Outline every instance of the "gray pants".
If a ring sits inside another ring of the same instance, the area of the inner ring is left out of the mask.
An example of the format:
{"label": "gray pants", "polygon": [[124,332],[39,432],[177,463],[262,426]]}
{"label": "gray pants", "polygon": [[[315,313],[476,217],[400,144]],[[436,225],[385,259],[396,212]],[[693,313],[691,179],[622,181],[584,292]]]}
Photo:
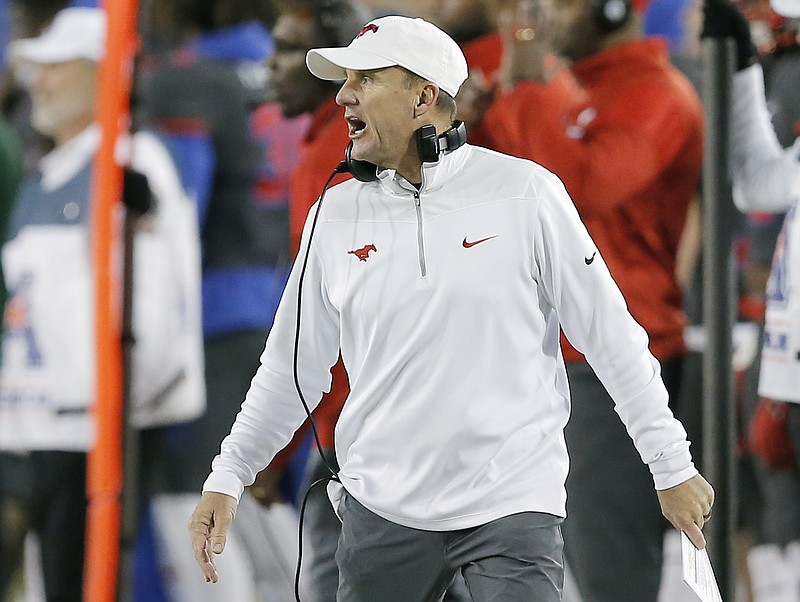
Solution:
{"label": "gray pants", "polygon": [[[318,486],[309,494],[305,517],[305,529],[313,552],[304,564],[304,574],[308,584],[308,594],[309,602],[335,602],[339,579],[339,572],[336,562],[335,556],[341,531],[341,522],[334,512],[324,486]],[[308,478],[303,490],[319,479],[325,478],[331,474],[314,449],[312,449],[308,465]],[[459,574],[447,591],[443,602],[466,602],[470,600],[463,579]],[[333,449],[326,449],[325,454],[332,466],[337,466]]]}
{"label": "gray pants", "polygon": [[[324,485],[319,485],[309,493],[305,518],[305,529],[313,551],[305,569],[309,587],[309,602],[334,602],[338,586],[339,574],[335,559],[335,554],[341,530],[341,524],[332,507]],[[309,458],[307,483],[300,491],[305,491],[313,482],[329,476],[330,472],[319,456],[316,449],[311,449]],[[332,449],[325,449],[326,456],[333,467],[337,467],[335,457]]]}
{"label": "gray pants", "polygon": [[338,508],[343,521],[336,557],[340,573],[337,602],[439,602],[458,570],[462,573],[474,602],[558,602],[561,598],[564,572],[562,556],[563,544],[560,528],[562,519],[548,514],[528,512],[508,516],[474,528],[443,532],[425,531],[401,526],[381,518],[365,508],[346,492]]}

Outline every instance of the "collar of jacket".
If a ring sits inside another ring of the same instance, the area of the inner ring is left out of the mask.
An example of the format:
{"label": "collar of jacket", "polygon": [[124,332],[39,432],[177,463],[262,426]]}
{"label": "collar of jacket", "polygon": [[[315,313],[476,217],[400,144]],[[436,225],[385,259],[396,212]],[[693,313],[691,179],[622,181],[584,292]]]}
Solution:
{"label": "collar of jacket", "polygon": [[[422,185],[419,191],[420,193],[433,191],[443,187],[452,179],[458,176],[472,151],[470,144],[465,144],[451,152],[444,152],[437,163],[423,163]],[[382,188],[390,193],[406,196],[409,192],[413,192],[415,187],[393,169],[383,169],[378,172],[378,180]]]}

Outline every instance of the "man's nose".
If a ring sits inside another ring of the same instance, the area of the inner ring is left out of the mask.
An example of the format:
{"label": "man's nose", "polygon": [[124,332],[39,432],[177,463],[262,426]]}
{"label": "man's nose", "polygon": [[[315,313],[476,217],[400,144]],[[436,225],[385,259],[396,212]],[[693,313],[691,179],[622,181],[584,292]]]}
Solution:
{"label": "man's nose", "polygon": [[343,106],[355,104],[355,97],[346,80],[337,93],[335,100],[338,105]]}

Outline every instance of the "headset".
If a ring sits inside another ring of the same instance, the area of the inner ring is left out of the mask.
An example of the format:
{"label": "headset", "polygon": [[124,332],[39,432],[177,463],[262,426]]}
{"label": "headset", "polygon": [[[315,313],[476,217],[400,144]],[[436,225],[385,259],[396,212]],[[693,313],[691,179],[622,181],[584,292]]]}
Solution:
{"label": "headset", "polygon": [[[434,125],[425,125],[419,128],[415,133],[417,148],[422,163],[434,163],[438,161],[442,153],[453,151],[466,143],[467,139],[466,126],[462,121],[455,120],[451,128],[442,134],[437,135]],[[351,154],[353,145],[352,140],[345,150],[345,158],[337,168],[337,173],[350,172],[356,180],[363,182],[371,182],[377,179],[378,166],[367,161],[354,159]]]}
{"label": "headset", "polygon": [[624,26],[629,20],[633,10],[631,4],[630,0],[593,0],[591,7],[591,11],[592,17],[597,27],[604,32],[612,32]]}

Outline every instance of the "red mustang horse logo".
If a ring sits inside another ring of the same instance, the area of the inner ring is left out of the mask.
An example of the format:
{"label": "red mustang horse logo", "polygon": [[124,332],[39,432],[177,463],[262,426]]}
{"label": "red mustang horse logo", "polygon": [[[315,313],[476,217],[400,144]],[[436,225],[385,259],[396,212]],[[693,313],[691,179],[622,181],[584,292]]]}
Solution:
{"label": "red mustang horse logo", "polygon": [[377,252],[376,248],[373,244],[369,244],[359,249],[348,251],[348,254],[353,254],[361,261],[366,261],[369,257],[369,252],[372,251]]}
{"label": "red mustang horse logo", "polygon": [[356,37],[357,40],[359,38],[368,32],[378,33],[379,28],[377,25],[370,23],[362,28]]}

